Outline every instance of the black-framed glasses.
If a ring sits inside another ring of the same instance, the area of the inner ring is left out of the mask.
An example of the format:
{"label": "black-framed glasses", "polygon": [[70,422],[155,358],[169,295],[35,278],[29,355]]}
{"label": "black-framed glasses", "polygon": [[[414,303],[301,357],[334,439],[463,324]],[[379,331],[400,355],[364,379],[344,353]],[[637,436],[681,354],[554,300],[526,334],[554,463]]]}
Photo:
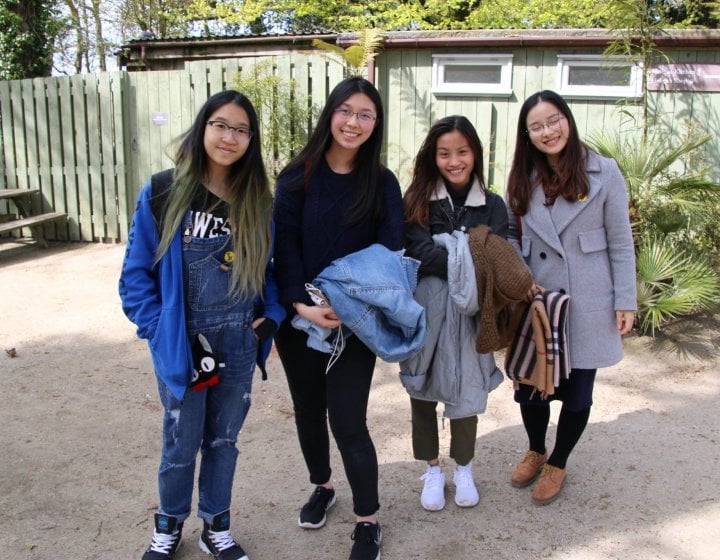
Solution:
{"label": "black-framed glasses", "polygon": [[242,141],[248,141],[252,136],[252,131],[245,126],[233,127],[222,121],[216,120],[208,120],[206,124],[215,132],[220,135],[224,135],[229,131],[235,139]]}
{"label": "black-framed glasses", "polygon": [[542,134],[546,126],[549,130],[553,130],[559,128],[561,121],[566,118],[563,114],[557,113],[557,114],[550,116],[545,123],[535,123],[528,127],[527,132],[531,135],[536,136]]}
{"label": "black-framed glasses", "polygon": [[355,112],[350,110],[346,108],[341,107],[334,110],[334,113],[341,116],[349,121],[355,115],[359,121],[365,123],[370,123],[376,120],[376,116],[370,113],[366,112]]}

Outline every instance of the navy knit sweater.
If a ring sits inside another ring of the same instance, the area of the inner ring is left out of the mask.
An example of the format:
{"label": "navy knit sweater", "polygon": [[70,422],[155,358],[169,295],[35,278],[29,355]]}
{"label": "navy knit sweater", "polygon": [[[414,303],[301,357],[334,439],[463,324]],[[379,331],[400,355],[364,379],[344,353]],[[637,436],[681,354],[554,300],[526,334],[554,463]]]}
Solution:
{"label": "navy knit sweater", "polygon": [[351,226],[346,225],[346,217],[360,187],[354,173],[340,174],[333,172],[324,160],[316,172],[308,181],[306,189],[289,190],[286,185],[294,183],[293,173],[302,173],[301,167],[281,177],[276,186],[274,209],[274,219],[276,230],[274,258],[276,278],[280,288],[280,301],[288,307],[294,302],[312,303],[304,290],[304,284],[311,281],[334,260],[367,247],[374,243],[380,243],[392,250],[402,250],[404,240],[402,196],[397,178],[389,169],[383,169],[384,214],[380,222],[371,218]]}

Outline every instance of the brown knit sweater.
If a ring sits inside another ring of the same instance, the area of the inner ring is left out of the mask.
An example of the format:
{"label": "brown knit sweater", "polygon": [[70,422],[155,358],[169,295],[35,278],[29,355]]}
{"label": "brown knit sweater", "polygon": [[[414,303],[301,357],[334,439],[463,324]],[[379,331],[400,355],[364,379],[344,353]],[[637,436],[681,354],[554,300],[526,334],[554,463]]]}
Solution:
{"label": "brown knit sweater", "polygon": [[515,303],[522,301],[533,284],[533,279],[531,273],[510,243],[500,236],[493,233],[487,225],[479,225],[469,230],[469,245],[475,269],[480,309],[478,316],[478,334],[476,344],[476,350],[481,353],[496,351],[506,347],[512,339],[513,334],[512,307]]}

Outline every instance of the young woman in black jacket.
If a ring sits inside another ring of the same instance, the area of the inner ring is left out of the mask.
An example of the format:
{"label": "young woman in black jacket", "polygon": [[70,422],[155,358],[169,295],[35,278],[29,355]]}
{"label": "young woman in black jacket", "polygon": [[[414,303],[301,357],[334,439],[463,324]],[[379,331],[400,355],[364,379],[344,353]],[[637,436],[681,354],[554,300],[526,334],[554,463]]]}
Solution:
{"label": "young woman in black jacket", "polygon": [[[507,238],[508,220],[506,207],[502,197],[487,190],[483,178],[483,151],[476,130],[465,116],[448,116],[436,122],[431,128],[417,155],[412,181],[404,197],[406,224],[406,255],[421,260],[420,275],[432,275],[448,280],[448,250],[434,243],[432,235],[457,231],[467,232],[473,226],[488,225],[495,233]],[[436,511],[445,506],[444,488],[445,478],[439,463],[439,442],[436,411],[437,402],[411,398],[413,451],[416,459],[427,461],[427,471],[422,478],[425,482],[421,497],[421,505],[427,510]],[[479,496],[472,477],[471,462],[473,458],[477,429],[477,414],[463,418],[450,417],[450,456],[458,464],[453,477],[456,488],[455,503],[462,507],[473,507],[479,502]]]}

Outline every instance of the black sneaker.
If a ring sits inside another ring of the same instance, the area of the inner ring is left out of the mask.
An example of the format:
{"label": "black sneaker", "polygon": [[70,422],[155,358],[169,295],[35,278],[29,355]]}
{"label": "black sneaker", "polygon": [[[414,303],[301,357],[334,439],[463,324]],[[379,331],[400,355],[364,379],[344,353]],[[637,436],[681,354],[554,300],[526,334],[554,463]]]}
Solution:
{"label": "black sneaker", "polygon": [[354,542],[350,554],[349,560],[381,560],[380,548],[382,537],[380,526],[369,522],[358,522],[351,536]]}
{"label": "black sneaker", "polygon": [[163,515],[156,513],[154,517],[155,527],[153,537],[150,545],[143,555],[141,560],[170,560],[180,545],[183,523],[177,523],[177,519],[171,516]]}
{"label": "black sneaker", "polygon": [[307,503],[302,508],[298,520],[298,525],[303,528],[310,529],[317,529],[322,527],[326,522],[326,512],[335,505],[336,501],[335,491],[321,486],[317,486]]}
{"label": "black sneaker", "polygon": [[207,554],[211,555],[218,560],[249,560],[245,552],[239,544],[235,542],[229,529],[230,516],[229,511],[213,516],[213,522],[210,524],[204,522],[203,529],[199,542],[200,549]]}

